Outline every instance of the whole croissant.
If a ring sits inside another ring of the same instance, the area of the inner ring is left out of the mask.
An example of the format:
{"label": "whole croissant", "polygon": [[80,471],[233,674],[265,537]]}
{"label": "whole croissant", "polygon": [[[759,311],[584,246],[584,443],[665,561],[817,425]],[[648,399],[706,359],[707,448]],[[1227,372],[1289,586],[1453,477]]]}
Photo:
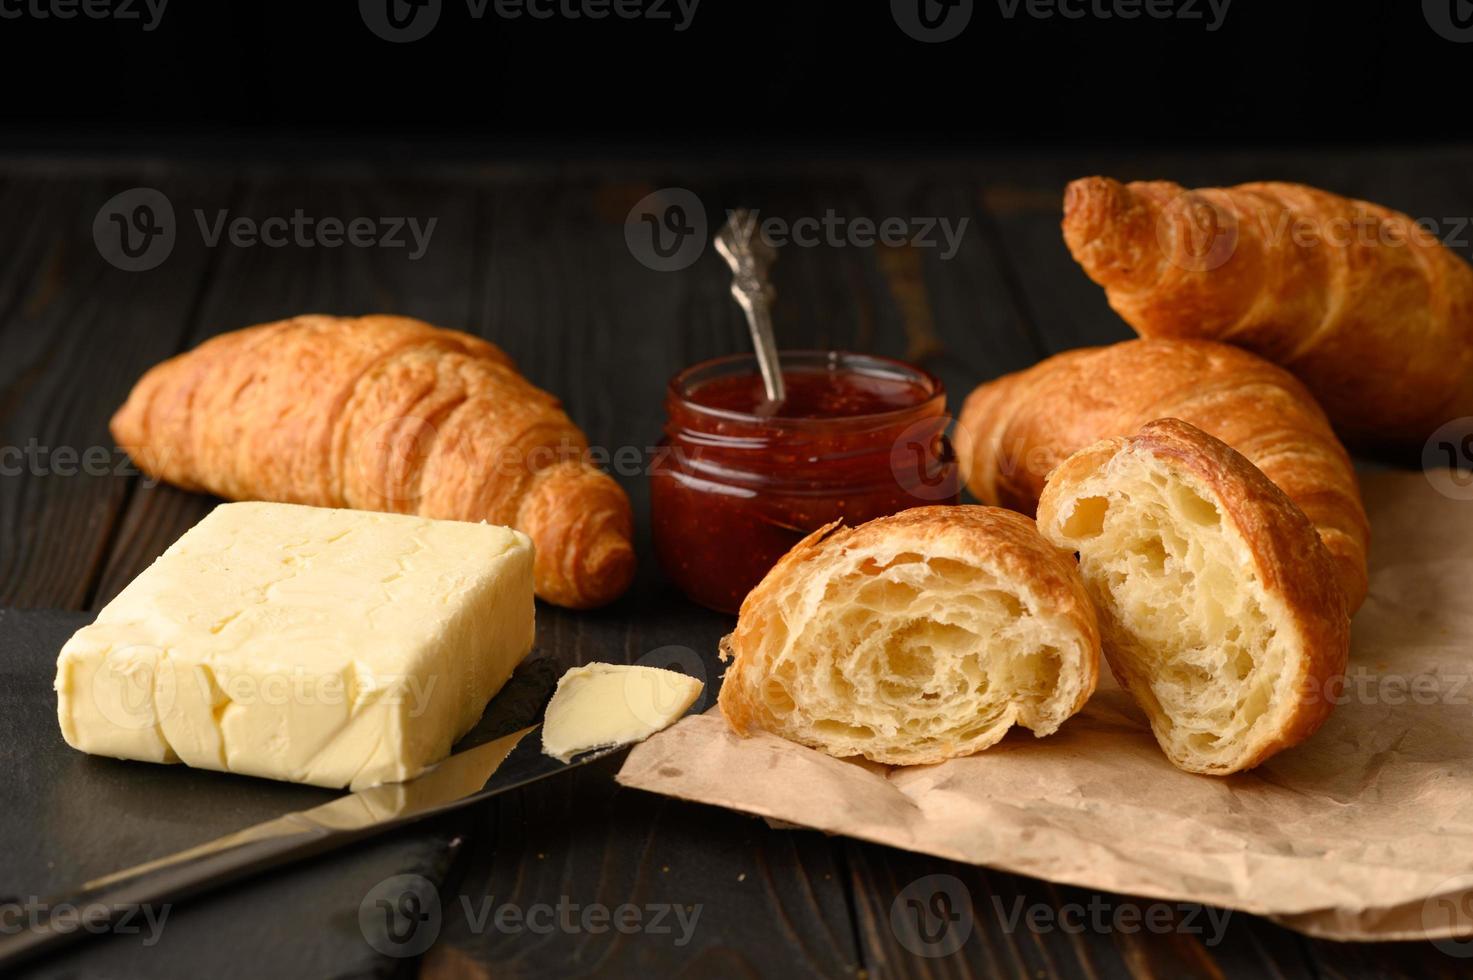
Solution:
{"label": "whole croissant", "polygon": [[1228,188],[1188,190],[1169,182],[1122,183],[1101,176],[1072,181],[1065,196],[1063,230],[1070,251],[1092,280],[1105,287],[1109,303],[1141,336],[1214,339],[1247,348],[1287,368],[1304,381],[1343,436],[1364,444],[1419,445],[1445,421],[1473,414],[1473,268],[1405,214],[1294,183],[1251,183]]}
{"label": "whole croissant", "polygon": [[147,475],[232,499],[258,499],[416,514],[433,518],[487,522],[516,527],[533,538],[535,592],[546,601],[574,608],[598,606],[620,596],[633,576],[632,519],[628,497],[609,476],[586,462],[587,441],[555,399],[520,376],[505,353],[484,340],[407,318],[302,316],[223,334],[156,366],[144,375],[111,421],[112,434]]}
{"label": "whole croissant", "polygon": [[1179,418],[1236,449],[1278,486],[1310,519],[1330,554],[1350,612],[1357,610],[1366,595],[1369,528],[1350,459],[1320,409],[1301,383],[1282,369],[1247,351],[1211,341],[1132,340],[1105,347],[1076,349],[1055,356],[1028,369],[981,385],[968,396],[957,427],[956,448],[968,487],[979,500],[1033,514],[1050,470],[1074,453],[1102,439],[1132,435],[1146,423],[1161,418]]}

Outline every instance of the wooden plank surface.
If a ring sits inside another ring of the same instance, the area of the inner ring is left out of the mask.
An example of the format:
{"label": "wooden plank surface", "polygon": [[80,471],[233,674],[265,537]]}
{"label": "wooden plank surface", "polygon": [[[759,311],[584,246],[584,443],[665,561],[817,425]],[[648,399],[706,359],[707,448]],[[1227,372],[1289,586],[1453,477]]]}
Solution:
{"label": "wooden plank surface", "polygon": [[[0,261],[0,446],[108,446],[106,420],[143,368],[220,331],[301,312],[399,312],[478,332],[505,346],[533,381],[557,393],[596,446],[629,461],[615,472],[634,500],[643,565],[632,594],[592,615],[540,609],[539,644],[565,661],[665,659],[716,680],[715,642],[731,621],[685,604],[651,567],[645,470],[663,420],[662,384],[678,367],[747,345],[722,262],[709,247],[687,270],[660,273],[643,265],[625,244],[623,222],[632,204],[659,188],[688,188],[702,203],[712,232],[730,207],[754,206],[785,223],[828,216],[852,231],[856,219],[921,218],[968,222],[954,255],[932,245],[784,247],[777,266],[778,330],[786,346],[840,346],[918,360],[946,382],[955,408],[972,385],[1067,347],[1130,335],[1069,258],[1057,233],[1061,190],[1067,178],[1093,172],[1217,182],[1270,176],[1309,179],[1449,220],[1473,212],[1468,153],[1343,155],[993,159],[972,164],[777,166],[752,174],[730,166],[440,169],[417,177],[410,166],[302,172],[265,166],[64,168],[56,177],[31,165],[0,170],[0,209],[12,247]],[[456,894],[445,902],[620,906],[701,907],[692,941],[677,946],[674,933],[506,932],[449,914],[438,946],[418,965],[426,975],[635,974],[1107,977],[1449,975],[1459,963],[1426,944],[1359,946],[1314,942],[1250,916],[1231,915],[1220,937],[1183,909],[1159,932],[1029,926],[1016,910],[1141,909],[1150,901],[1088,892],[802,831],[770,828],[751,818],[616,788],[611,763],[530,789],[468,815]],[[0,602],[18,606],[100,607],[214,502],[124,474],[69,478],[24,470],[0,479]],[[424,257],[384,248],[207,245],[197,225],[224,210],[232,216],[418,217],[437,221]],[[142,184],[163,190],[175,206],[178,238],[167,263],[151,272],[124,272],[103,262],[92,239],[92,218],[113,193]],[[934,874],[960,884],[970,915],[965,944],[941,955],[895,924],[894,908],[935,899]]]}
{"label": "wooden plank surface", "polygon": [[[211,257],[196,240],[180,239],[163,265],[149,272],[129,272],[107,263],[93,240],[93,221],[109,198],[134,186],[130,180],[68,176],[51,178],[17,175],[3,185],[0,213],[10,217],[0,288],[0,445],[7,447],[6,470],[0,478],[0,600],[18,607],[83,608],[113,540],[118,515],[137,482],[107,432],[107,421],[139,373],[177,350],[209,272]],[[229,199],[230,179],[149,175],[150,185],[181,201],[202,193]]]}
{"label": "wooden plank surface", "polygon": [[[314,219],[403,218],[437,219],[424,254],[414,259],[412,249],[298,244],[295,235],[283,246],[233,244],[227,232],[210,250],[214,260],[208,280],[200,283],[198,303],[173,340],[175,351],[190,348],[217,333],[306,312],[357,313],[367,312],[412,313],[433,321],[459,325],[467,320],[471,305],[469,291],[476,195],[471,189],[428,181],[404,182],[364,176],[337,180],[297,178],[288,173],[269,170],[241,180],[238,192],[227,196],[200,192],[177,203],[180,240],[205,245],[200,223],[213,230],[224,210],[228,222],[243,219],[258,223],[300,214]],[[140,485],[121,517],[117,537],[90,602],[95,609],[104,604],[178,536],[207,513],[216,500],[163,485]],[[127,387],[111,394],[110,404],[120,404]],[[157,278],[169,267],[135,275]]]}
{"label": "wooden plank surface", "polygon": [[[836,859],[837,845],[816,835],[772,835],[745,816],[683,805],[615,787],[607,767],[533,788],[502,804],[469,863],[462,895],[493,896],[522,910],[560,899],[576,906],[699,907],[698,943],[676,946],[680,934],[619,935],[579,933],[542,936],[476,929],[465,917],[453,918],[425,967],[430,974],[456,975],[468,963],[483,964],[490,975],[637,975],[678,965],[690,973],[845,975],[859,965]],[[634,501],[640,555],[651,555],[645,466],[663,423],[663,381],[688,360],[736,349],[744,334],[714,254],[703,254],[688,275],[655,271],[640,265],[624,245],[623,223],[630,206],[659,186],[648,181],[534,181],[486,190],[481,210],[487,218],[475,251],[483,263],[475,272],[483,300],[474,329],[502,344],[534,382],[558,393],[595,446],[639,460],[635,468],[615,468]],[[584,615],[543,607],[539,612],[539,644],[571,664],[596,660],[673,663],[714,683],[720,669],[714,658],[716,641],[730,625],[724,618],[693,608],[670,590],[646,560],[633,593],[606,610]]]}

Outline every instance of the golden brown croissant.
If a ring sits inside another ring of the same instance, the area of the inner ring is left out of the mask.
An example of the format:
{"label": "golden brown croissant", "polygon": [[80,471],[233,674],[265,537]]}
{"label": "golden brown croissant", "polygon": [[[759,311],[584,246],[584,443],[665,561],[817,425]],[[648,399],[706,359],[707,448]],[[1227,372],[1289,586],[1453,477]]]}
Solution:
{"label": "golden brown croissant", "polygon": [[587,441],[553,397],[525,380],[502,351],[484,340],[407,318],[303,316],[223,334],[154,367],[139,381],[110,424],[115,438],[150,476],[231,499],[257,499],[417,514],[433,518],[487,522],[519,528],[535,542],[535,592],[546,601],[575,608],[598,606],[620,596],[633,576],[632,519],[628,497],[609,476],[586,462]]}
{"label": "golden brown croissant", "polygon": [[1369,528],[1350,459],[1320,409],[1301,383],[1282,369],[1245,350],[1207,341],[1154,339],[1064,352],[1023,371],[981,385],[967,398],[957,429],[957,450],[968,487],[982,502],[1033,513],[1049,472],[1071,454],[1102,439],[1133,434],[1148,421],[1174,416],[1234,447],[1285,492],[1312,522],[1335,561],[1350,612],[1358,609],[1366,594]]}
{"label": "golden brown croissant", "polygon": [[1473,414],[1473,268],[1405,214],[1297,184],[1261,183],[1188,191],[1170,182],[1121,183],[1101,176],[1072,181],[1065,196],[1063,231],[1068,248],[1090,278],[1105,288],[1110,305],[1142,336],[1214,339],[1244,347],[1288,368],[1305,382],[1342,435],[1363,443],[1419,444],[1444,421]]}
{"label": "golden brown croissant", "polygon": [[1050,474],[1038,507],[1038,529],[1051,543],[1079,554],[1080,571],[1099,612],[1105,652],[1114,674],[1145,711],[1160,745],[1174,764],[1189,771],[1221,775],[1249,768],[1314,733],[1333,707],[1347,662],[1350,623],[1331,557],[1302,511],[1242,455],[1198,429],[1174,418],[1150,422],[1135,435],[1104,440],[1071,456]]}

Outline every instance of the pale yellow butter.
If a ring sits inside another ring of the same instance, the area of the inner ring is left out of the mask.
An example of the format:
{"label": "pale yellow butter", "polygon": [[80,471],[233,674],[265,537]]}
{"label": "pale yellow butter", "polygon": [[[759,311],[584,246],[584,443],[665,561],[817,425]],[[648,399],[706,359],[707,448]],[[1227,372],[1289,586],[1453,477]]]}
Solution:
{"label": "pale yellow butter", "polygon": [[543,727],[543,752],[565,763],[581,752],[640,741],[670,725],[688,710],[703,690],[702,682],[679,672],[645,666],[592,663],[565,672],[546,711]]}
{"label": "pale yellow butter", "polygon": [[411,778],[443,758],[457,739],[471,728],[534,642],[533,551],[526,535],[504,527],[359,511],[248,502],[223,504],[183,536],[63,646],[55,682],[61,731],[69,745],[90,753],[153,762],[183,762],[191,766],[333,787],[359,787]]}

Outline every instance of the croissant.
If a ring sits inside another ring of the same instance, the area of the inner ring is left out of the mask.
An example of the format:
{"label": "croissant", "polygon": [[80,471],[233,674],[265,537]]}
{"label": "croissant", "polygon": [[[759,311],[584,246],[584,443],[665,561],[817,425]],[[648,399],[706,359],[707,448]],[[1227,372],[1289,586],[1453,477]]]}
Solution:
{"label": "croissant", "polygon": [[1073,455],[1050,474],[1037,510],[1040,532],[1054,544],[1078,553],[1081,573],[1099,613],[1105,653],[1113,672],[1146,713],[1158,741],[1173,764],[1188,771],[1221,775],[1249,768],[1312,734],[1330,713],[1348,659],[1349,620],[1328,552],[1301,510],[1244,457],[1220,441],[1177,419],[1149,422],[1134,436],[1104,440]]}
{"label": "croissant", "polygon": [[147,371],[111,422],[112,434],[146,474],[188,489],[206,491],[231,499],[256,499],[383,511],[512,526],[528,534],[535,544],[534,581],[539,597],[573,609],[601,605],[621,595],[633,577],[632,518],[628,497],[608,475],[586,462],[587,441],[553,397],[525,380],[502,351],[482,339],[401,317],[303,316],[222,334]]}
{"label": "croissant", "polygon": [[1064,352],[1023,371],[980,385],[966,400],[956,432],[956,449],[969,489],[982,502],[1033,513],[1048,473],[1071,454],[1104,438],[1129,435],[1154,418],[1175,417],[1201,429],[1237,450],[1287,494],[1317,529],[1335,563],[1350,612],[1358,609],[1366,594],[1369,529],[1352,464],[1323,413],[1301,383],[1284,370],[1245,350],[1208,341],[1150,339]]}
{"label": "croissant", "polygon": [[1297,184],[1261,183],[1188,191],[1170,182],[1121,183],[1101,176],[1072,181],[1065,196],[1063,232],[1070,251],[1090,278],[1105,288],[1109,304],[1142,336],[1213,339],[1244,347],[1286,367],[1305,382],[1342,435],[1359,443],[1418,446],[1445,421],[1473,414],[1473,268],[1405,214]]}
{"label": "croissant", "polygon": [[989,748],[1016,722],[1044,737],[1084,705],[1097,683],[1100,642],[1096,616],[1072,556],[1043,540],[1031,519],[1006,510],[973,506],[933,506],[912,509],[849,529],[826,526],[794,546],[744,600],[736,629],[722,643],[722,657],[734,660],[723,680],[718,704],[733,730],[743,736],[758,728],[841,757],[859,755],[879,763],[898,765],[934,763]]}

